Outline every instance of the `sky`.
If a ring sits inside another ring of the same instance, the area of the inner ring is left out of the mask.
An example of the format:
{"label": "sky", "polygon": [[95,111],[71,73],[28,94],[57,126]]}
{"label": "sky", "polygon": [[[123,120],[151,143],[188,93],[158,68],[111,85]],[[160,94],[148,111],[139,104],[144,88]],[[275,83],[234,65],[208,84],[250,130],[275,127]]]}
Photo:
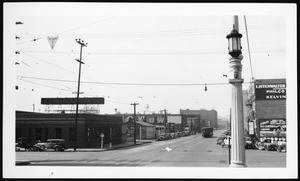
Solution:
{"label": "sky", "polygon": [[[15,65],[17,90],[16,94],[16,110],[44,112],[47,105],[40,105],[42,97],[76,97],[79,63],[75,60],[80,58],[80,45],[74,40],[80,38],[89,44],[82,51],[82,61],[86,64],[82,65],[81,72],[80,97],[105,97],[105,105],[92,105],[103,114],[112,114],[118,111],[122,113],[133,113],[132,103],[138,103],[137,112],[142,113],[153,113],[166,109],[168,113],[179,114],[179,109],[215,109],[219,116],[225,116],[229,114],[231,97],[229,80],[224,75],[229,75],[228,46],[226,36],[232,30],[233,22],[233,15],[203,15],[199,14],[181,15],[180,13],[173,15],[130,14],[122,13],[117,14],[70,16],[66,13],[60,16],[53,14],[43,15],[17,16],[17,20],[24,24],[15,25],[15,33],[20,39],[15,39],[16,49],[20,54],[15,54],[15,61],[21,64]],[[286,78],[285,59],[286,50],[285,41],[286,26],[285,17],[281,15],[263,16],[252,15],[246,16],[248,39],[246,33],[245,16],[239,15],[239,28],[242,35],[242,52],[244,57],[242,75],[245,81],[242,89],[247,89],[251,80],[251,67],[255,79],[274,78]],[[141,84],[201,84],[199,85],[116,85],[110,83]],[[47,37],[58,36],[58,40],[52,50]],[[52,105],[51,110],[62,109],[57,105]],[[74,106],[63,106],[63,109],[74,109]],[[248,40],[250,47],[251,64],[249,59]],[[206,83],[209,91],[204,91]]]}
{"label": "sky", "polygon": [[[231,90],[228,78],[222,75],[229,75],[229,59],[226,35],[231,32],[233,23],[233,15],[239,15],[239,31],[242,35],[242,66],[243,89],[247,90],[252,76],[256,79],[268,79],[287,78],[287,103],[292,103],[287,105],[287,110],[296,112],[294,88],[297,86],[296,78],[296,33],[295,8],[289,4],[240,4],[162,3],[158,4],[154,3],[135,3],[131,4],[125,3],[6,3],[4,7],[4,66],[3,79],[4,91],[3,95],[4,109],[4,140],[14,135],[14,124],[9,124],[10,116],[15,115],[14,110],[44,112],[46,107],[40,104],[42,97],[72,97],[76,96],[79,64],[76,60],[80,58],[80,45],[74,40],[80,38],[89,44],[82,51],[82,59],[83,63],[81,71],[80,97],[105,97],[105,104],[98,107],[100,114],[115,114],[115,109],[122,113],[133,113],[132,103],[138,103],[137,112],[142,113],[158,112],[165,109],[172,114],[179,114],[179,109],[215,109],[218,113],[218,117],[228,116],[231,103]],[[46,37],[57,37],[59,39],[52,50]],[[288,127],[289,133],[296,130],[295,123],[289,122]],[[223,173],[224,178],[232,176],[234,172],[230,169]],[[196,172],[189,172],[191,177],[198,176]],[[275,179],[277,173],[271,170],[272,175]],[[298,120],[291,118],[287,113],[287,120]],[[51,110],[58,109],[58,106],[52,106]],[[290,143],[296,140],[289,136]],[[24,24],[16,25],[17,20]],[[284,171],[279,174],[290,174]],[[14,90],[17,84],[19,90]],[[14,54],[17,50],[21,54]],[[71,109],[70,105],[64,109]],[[63,174],[56,170],[56,174]],[[247,32],[245,27],[246,16]],[[251,62],[249,57],[250,48]],[[208,90],[204,91],[206,85]]]}

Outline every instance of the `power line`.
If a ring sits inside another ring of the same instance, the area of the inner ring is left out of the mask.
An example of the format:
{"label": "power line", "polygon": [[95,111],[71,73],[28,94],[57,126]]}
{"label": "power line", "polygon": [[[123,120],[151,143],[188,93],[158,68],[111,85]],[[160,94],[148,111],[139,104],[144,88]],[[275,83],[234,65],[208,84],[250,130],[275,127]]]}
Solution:
{"label": "power line", "polygon": [[114,17],[109,17],[105,19],[100,20],[92,23],[81,26],[68,30],[58,33],[49,35],[48,36],[44,36],[37,38],[35,38],[31,40],[18,43],[16,44],[21,44],[30,42],[39,40],[45,38],[47,38],[49,36],[59,35],[69,32],[83,28],[85,28],[86,27],[100,22],[103,21],[113,18],[118,17],[116,16],[112,16]]}
{"label": "power line", "polygon": [[[226,54],[226,51],[222,50],[218,51],[212,50],[214,51],[208,50],[205,50],[201,51],[181,51],[157,52],[151,51],[153,52],[100,52],[98,51],[94,52],[90,52],[84,53],[82,54],[97,55],[139,55],[193,55],[200,54],[198,55],[205,54]],[[276,52],[285,52],[285,49],[274,49],[270,50],[257,50],[252,53],[257,53]],[[51,53],[48,51],[37,51],[23,50],[22,52],[41,53]],[[67,54],[70,52],[66,51],[59,51],[57,52],[50,52],[52,53],[63,54]]]}
{"label": "power line", "polygon": [[253,82],[254,79],[252,67],[252,64],[250,52],[250,48],[248,34],[247,25],[246,20],[246,16],[244,15],[245,26],[247,39],[248,51],[250,63],[251,72],[252,80]]}
{"label": "power line", "polygon": [[[155,83],[147,83],[149,84],[143,83],[125,83],[107,82],[97,82],[81,81],[82,83],[93,84],[109,84],[114,85],[131,86],[192,86],[209,85],[227,85],[230,83],[184,83],[172,83],[174,84],[168,83],[159,83],[161,84]],[[54,79],[43,78],[35,77],[28,77],[22,76],[22,78],[29,79],[33,79],[44,80],[51,81],[68,82],[77,82],[72,80]],[[243,82],[246,83],[252,83],[250,82]]]}

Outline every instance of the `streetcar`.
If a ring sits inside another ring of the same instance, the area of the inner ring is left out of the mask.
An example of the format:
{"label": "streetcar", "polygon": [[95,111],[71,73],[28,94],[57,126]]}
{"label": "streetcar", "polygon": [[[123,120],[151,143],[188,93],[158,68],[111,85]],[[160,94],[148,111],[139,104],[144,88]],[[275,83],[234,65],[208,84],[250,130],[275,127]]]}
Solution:
{"label": "streetcar", "polygon": [[213,128],[211,127],[204,127],[201,129],[202,135],[202,136],[206,138],[214,136],[213,135]]}

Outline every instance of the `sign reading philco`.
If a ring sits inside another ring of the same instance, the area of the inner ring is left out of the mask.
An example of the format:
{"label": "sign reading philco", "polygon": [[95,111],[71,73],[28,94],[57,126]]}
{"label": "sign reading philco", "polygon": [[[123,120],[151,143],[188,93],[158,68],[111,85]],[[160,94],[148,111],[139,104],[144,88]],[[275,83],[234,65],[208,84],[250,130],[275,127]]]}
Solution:
{"label": "sign reading philco", "polygon": [[284,83],[274,83],[272,84],[256,84],[255,87],[255,92],[256,100],[285,100],[286,98],[286,84]]}
{"label": "sign reading philco", "polygon": [[[63,105],[61,104],[67,105],[76,104],[77,102],[77,98],[42,98],[41,100],[41,104],[54,105]],[[79,98],[78,104],[104,104],[104,98],[95,97],[92,97],[88,98]]]}

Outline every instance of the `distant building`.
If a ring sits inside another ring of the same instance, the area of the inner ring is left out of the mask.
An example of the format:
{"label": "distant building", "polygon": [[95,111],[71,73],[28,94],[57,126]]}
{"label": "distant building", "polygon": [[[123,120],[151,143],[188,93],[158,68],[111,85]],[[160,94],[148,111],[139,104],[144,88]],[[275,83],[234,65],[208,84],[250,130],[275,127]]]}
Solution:
{"label": "distant building", "polygon": [[250,135],[255,135],[258,139],[267,137],[281,139],[283,138],[286,139],[286,79],[257,79],[248,89],[249,94],[248,98],[245,103],[249,110],[247,120]]}
{"label": "distant building", "polygon": [[202,130],[200,129],[204,126],[208,126],[216,128],[218,127],[218,124],[217,111],[213,109],[211,110],[207,110],[203,109],[199,110],[188,110],[190,109],[182,110],[180,108],[180,113],[182,116],[182,122],[183,126],[189,126],[190,122],[197,126],[197,130]]}
{"label": "distant building", "polygon": [[178,132],[176,131],[180,132],[183,131],[182,128],[182,118],[180,114],[170,114],[172,115],[167,115],[167,121],[170,125],[169,124],[170,130],[169,128],[170,132]]}

